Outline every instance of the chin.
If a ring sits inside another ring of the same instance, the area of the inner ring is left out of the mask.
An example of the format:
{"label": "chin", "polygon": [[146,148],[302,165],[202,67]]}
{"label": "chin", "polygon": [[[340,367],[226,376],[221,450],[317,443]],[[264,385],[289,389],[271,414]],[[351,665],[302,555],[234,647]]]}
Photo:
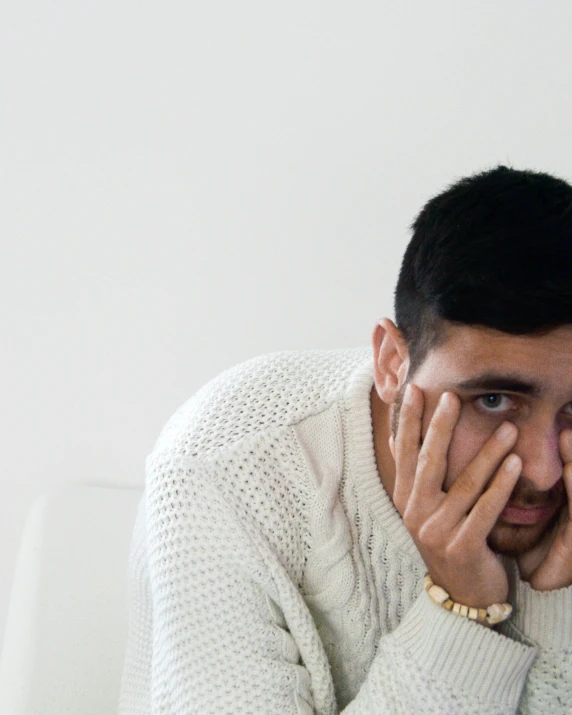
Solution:
{"label": "chin", "polygon": [[490,533],[487,542],[489,546],[494,552],[502,555],[516,557],[520,556],[534,548],[541,540],[552,525],[552,520],[548,523],[532,525],[497,524]]}

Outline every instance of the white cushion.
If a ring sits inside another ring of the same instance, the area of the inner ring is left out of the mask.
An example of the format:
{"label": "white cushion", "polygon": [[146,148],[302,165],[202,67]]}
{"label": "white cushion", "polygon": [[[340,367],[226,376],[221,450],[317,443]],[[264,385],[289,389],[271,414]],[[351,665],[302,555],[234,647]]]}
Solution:
{"label": "white cushion", "polygon": [[34,502],[26,521],[17,560],[0,660],[0,712],[12,715],[56,715],[79,714],[116,715],[127,635],[127,574],[130,543],[137,509],[144,490],[120,489],[84,486],[66,486],[45,492]]}

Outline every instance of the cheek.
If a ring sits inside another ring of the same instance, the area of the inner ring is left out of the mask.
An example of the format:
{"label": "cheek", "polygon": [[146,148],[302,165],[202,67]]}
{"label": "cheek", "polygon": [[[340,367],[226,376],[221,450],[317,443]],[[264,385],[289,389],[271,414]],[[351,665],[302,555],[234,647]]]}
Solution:
{"label": "cheek", "polygon": [[476,429],[474,425],[470,425],[463,422],[461,417],[460,421],[455,428],[448,452],[447,459],[447,472],[444,484],[445,491],[447,491],[462,471],[477,455],[490,436],[490,432],[484,433]]}

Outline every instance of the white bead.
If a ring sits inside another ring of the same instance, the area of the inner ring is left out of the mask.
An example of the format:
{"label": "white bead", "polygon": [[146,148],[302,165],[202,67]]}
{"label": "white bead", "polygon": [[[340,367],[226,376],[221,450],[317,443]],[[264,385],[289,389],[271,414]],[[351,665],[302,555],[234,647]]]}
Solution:
{"label": "white bead", "polygon": [[487,620],[489,624],[493,625],[501,622],[505,620],[508,616],[512,610],[512,607],[508,613],[503,604],[498,603],[492,605],[488,607],[487,612]]}
{"label": "white bead", "polygon": [[437,585],[434,585],[429,588],[428,593],[432,600],[436,603],[440,605],[446,601],[449,597],[449,595],[444,589]]}

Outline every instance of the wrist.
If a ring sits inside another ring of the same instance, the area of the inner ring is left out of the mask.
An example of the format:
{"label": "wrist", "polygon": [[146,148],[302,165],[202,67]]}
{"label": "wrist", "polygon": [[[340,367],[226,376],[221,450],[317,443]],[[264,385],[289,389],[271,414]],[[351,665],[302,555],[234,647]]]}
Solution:
{"label": "wrist", "polygon": [[508,603],[497,603],[491,604],[485,608],[482,607],[478,608],[458,603],[452,600],[447,592],[441,587],[433,583],[429,574],[426,574],[424,581],[425,589],[433,602],[437,605],[462,617],[464,617],[486,626],[491,627],[506,620],[511,616],[512,610],[512,606]]}

